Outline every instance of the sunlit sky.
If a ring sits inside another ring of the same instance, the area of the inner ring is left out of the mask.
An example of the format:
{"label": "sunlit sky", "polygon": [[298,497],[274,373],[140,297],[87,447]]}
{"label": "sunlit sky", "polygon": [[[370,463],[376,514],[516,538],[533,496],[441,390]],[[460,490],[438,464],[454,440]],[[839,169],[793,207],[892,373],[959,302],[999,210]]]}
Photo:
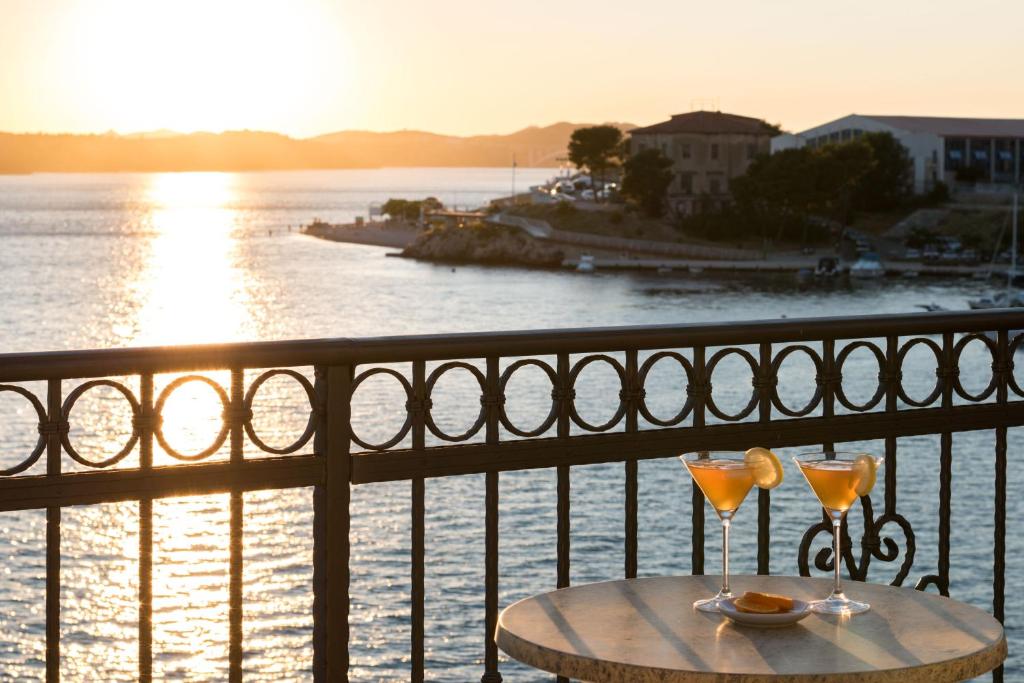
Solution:
{"label": "sunlit sky", "polygon": [[0,0],[0,131],[62,132],[259,129],[303,137],[345,129],[387,130],[420,129],[452,134],[500,133],[558,121],[651,123],[693,108],[711,108],[755,116],[798,130],[848,113],[1024,117],[1024,3],[1017,0],[861,0],[857,2],[734,0],[727,2],[676,0],[587,1],[393,0]]}

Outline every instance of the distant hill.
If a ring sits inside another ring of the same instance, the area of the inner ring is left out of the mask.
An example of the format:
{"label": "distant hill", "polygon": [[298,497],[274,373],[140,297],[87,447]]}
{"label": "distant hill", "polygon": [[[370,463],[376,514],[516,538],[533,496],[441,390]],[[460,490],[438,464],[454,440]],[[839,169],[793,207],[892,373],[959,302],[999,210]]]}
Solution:
{"label": "distant hill", "polygon": [[[520,166],[556,166],[565,155],[569,137],[575,129],[591,124],[563,123],[542,127],[529,127],[511,134],[458,137],[415,131],[386,132],[344,131],[306,139],[296,139],[274,133],[250,131],[180,134],[165,130],[127,135],[14,134],[0,132],[0,173],[148,171],[231,171],[347,168],[391,166],[507,166],[514,156]],[[629,131],[631,124],[612,124]]]}

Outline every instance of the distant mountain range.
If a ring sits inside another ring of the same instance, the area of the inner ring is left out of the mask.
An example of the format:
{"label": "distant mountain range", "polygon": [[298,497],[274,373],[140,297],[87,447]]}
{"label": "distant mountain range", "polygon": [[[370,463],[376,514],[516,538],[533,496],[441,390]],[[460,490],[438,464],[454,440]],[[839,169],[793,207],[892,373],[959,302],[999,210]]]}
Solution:
{"label": "distant mountain range", "polygon": [[[344,131],[301,140],[275,133],[244,131],[182,134],[164,130],[126,135],[18,134],[0,133],[0,173],[62,172],[177,171],[230,171],[359,168],[391,166],[509,166],[514,156],[520,166],[557,166],[565,156],[572,131],[590,125],[563,122],[543,127],[529,127],[508,135],[449,136],[417,131],[376,132]],[[634,125],[615,123],[625,131]]]}

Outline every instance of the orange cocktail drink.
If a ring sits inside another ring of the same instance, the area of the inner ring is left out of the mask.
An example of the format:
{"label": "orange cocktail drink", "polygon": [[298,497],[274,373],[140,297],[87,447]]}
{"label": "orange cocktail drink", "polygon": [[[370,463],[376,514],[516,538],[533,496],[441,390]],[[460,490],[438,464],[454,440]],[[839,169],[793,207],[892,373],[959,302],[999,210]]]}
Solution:
{"label": "orange cocktail drink", "polygon": [[845,615],[861,613],[871,608],[868,604],[851,600],[843,593],[841,583],[841,526],[843,518],[858,497],[869,495],[874,485],[881,459],[864,453],[813,452],[801,455],[793,458],[814,493],[832,521],[834,539],[833,543],[834,583],[832,594],[827,598],[811,603],[811,610],[821,613]]}
{"label": "orange cocktail drink", "polygon": [[858,497],[857,488],[864,475],[860,470],[854,467],[855,462],[846,460],[822,460],[799,464],[802,473],[824,508],[830,510],[847,511]]}
{"label": "orange cocktail drink", "polygon": [[724,459],[708,459],[688,462],[687,466],[691,475],[709,502],[720,516],[724,513],[733,513],[738,509],[754,484],[752,469],[746,462]]}
{"label": "orange cocktail drink", "polygon": [[782,468],[776,456],[765,448],[753,448],[745,452],[711,452],[705,451],[685,454],[680,457],[694,481],[721,520],[723,529],[722,558],[722,587],[718,594],[712,598],[696,601],[693,606],[700,611],[717,612],[721,602],[732,597],[729,585],[728,544],[729,530],[732,518],[753,486],[764,488],[773,488],[782,482]]}

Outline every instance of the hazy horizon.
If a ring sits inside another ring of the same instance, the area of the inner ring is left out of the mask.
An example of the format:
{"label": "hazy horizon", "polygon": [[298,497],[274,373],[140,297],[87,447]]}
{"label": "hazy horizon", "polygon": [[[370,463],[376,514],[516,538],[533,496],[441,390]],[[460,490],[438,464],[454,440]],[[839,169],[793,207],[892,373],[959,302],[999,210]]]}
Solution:
{"label": "hazy horizon", "polygon": [[855,6],[821,5],[810,0],[764,3],[747,0],[721,7],[646,0],[613,8],[571,0],[553,5],[526,2],[509,9],[461,0],[433,3],[344,4],[325,0],[249,3],[234,0],[137,3],[130,0],[0,0],[0,61],[0,130],[16,133],[133,133],[166,129],[183,132],[270,131],[301,139],[342,130],[380,132],[411,130],[461,136],[506,133],[555,121],[629,121],[643,126],[695,108],[715,109],[761,118],[795,131],[854,112],[996,118],[1024,117],[1024,89],[1012,87],[1012,76],[1024,66],[1024,53],[1017,48],[1024,5],[985,0],[976,3],[868,0]]}

